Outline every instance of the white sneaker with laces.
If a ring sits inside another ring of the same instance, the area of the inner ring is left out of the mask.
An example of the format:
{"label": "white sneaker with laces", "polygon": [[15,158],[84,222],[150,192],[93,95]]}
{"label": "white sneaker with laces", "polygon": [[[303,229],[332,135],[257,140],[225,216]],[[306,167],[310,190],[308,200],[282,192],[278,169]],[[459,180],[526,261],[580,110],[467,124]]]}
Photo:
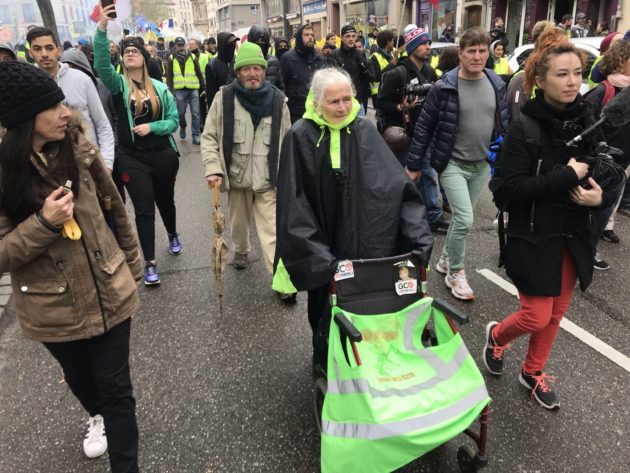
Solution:
{"label": "white sneaker with laces", "polygon": [[463,269],[456,273],[450,274],[445,275],[445,283],[447,287],[451,289],[452,295],[457,298],[463,300],[471,300],[475,299],[474,293],[467,281],[466,275]]}
{"label": "white sneaker with laces", "polygon": [[448,261],[448,257],[445,257],[441,255],[435,267],[436,271],[442,274],[447,274],[448,272],[448,266],[449,262]]}
{"label": "white sneaker with laces", "polygon": [[108,447],[107,440],[105,433],[104,421],[102,415],[97,415],[88,419],[88,430],[83,443],[84,454],[89,458],[96,458],[101,456],[106,452]]}

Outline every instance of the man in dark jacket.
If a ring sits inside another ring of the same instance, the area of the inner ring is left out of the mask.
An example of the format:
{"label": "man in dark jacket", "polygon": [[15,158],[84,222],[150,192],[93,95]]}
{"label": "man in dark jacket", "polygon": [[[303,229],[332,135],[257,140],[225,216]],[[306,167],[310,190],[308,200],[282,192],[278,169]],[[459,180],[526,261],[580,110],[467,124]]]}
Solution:
{"label": "man in dark jacket", "polygon": [[283,84],[280,65],[280,61],[276,57],[269,54],[270,44],[270,35],[268,30],[262,26],[258,25],[253,25],[248,32],[247,40],[255,43],[259,45],[267,62],[268,66],[266,70],[266,80],[279,89],[279,90],[284,91],[284,82]]}
{"label": "man in dark jacket", "polygon": [[[408,55],[400,60],[397,66],[384,72],[382,76],[383,83],[378,96],[379,110],[379,119],[384,121],[384,127],[393,126],[401,127],[406,130],[408,136],[412,136],[414,128],[420,114],[421,106],[425,96],[404,94],[403,90],[406,86],[433,83],[438,79],[434,70],[430,65],[431,51],[430,47],[431,43],[430,35],[419,28],[414,28],[405,37],[405,49]],[[424,197],[427,210],[427,218],[432,230],[445,232],[448,227],[448,221],[444,218],[442,209],[439,204],[437,175],[427,162],[423,168],[422,176],[418,182],[418,186]],[[405,166],[409,150],[407,144],[401,152],[397,153],[397,159]],[[430,149],[426,152],[430,154]]]}
{"label": "man in dark jacket", "polygon": [[474,294],[467,281],[464,270],[465,244],[473,223],[473,210],[490,177],[490,170],[486,158],[488,148],[493,138],[507,129],[508,117],[505,82],[492,71],[484,68],[489,54],[490,37],[482,28],[471,28],[462,35],[459,44],[460,67],[452,70],[439,80],[427,96],[420,117],[417,122],[407,162],[407,172],[413,180],[417,180],[429,157],[425,152],[432,143],[431,165],[441,176],[440,181],[447,195],[452,211],[452,218],[443,251],[435,270],[446,275],[444,280],[454,297],[464,300],[474,300]]}
{"label": "man in dark jacket", "polygon": [[233,64],[237,38],[232,33],[220,32],[217,36],[217,56],[210,60],[207,65],[205,71],[207,90],[206,99],[208,108],[210,107],[214,98],[220,87],[229,83],[235,78],[233,70]]}
{"label": "man in dark jacket", "polygon": [[300,28],[296,34],[296,38],[295,49],[286,52],[280,59],[281,63],[282,77],[285,88],[285,94],[288,99],[288,106],[290,111],[292,124],[304,115],[306,99],[308,95],[310,83],[314,72],[324,66],[324,60],[322,56],[315,52],[314,30],[310,24],[306,24]]}
{"label": "man in dark jacket", "polygon": [[[351,77],[356,93],[356,97],[363,108],[369,96],[369,82],[375,80],[374,68],[366,55],[355,47],[355,43],[357,39],[356,29],[351,25],[345,25],[341,30],[342,43],[340,48],[331,51],[329,57],[332,64],[345,70]],[[367,112],[364,107],[363,113]]]}

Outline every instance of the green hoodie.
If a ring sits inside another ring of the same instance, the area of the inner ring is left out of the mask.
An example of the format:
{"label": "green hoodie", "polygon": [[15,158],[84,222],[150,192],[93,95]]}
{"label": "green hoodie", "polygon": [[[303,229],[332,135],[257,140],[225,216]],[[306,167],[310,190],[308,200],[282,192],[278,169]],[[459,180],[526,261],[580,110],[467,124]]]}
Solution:
{"label": "green hoodie", "polygon": [[352,109],[348,116],[341,122],[337,124],[331,124],[325,120],[322,116],[316,113],[312,92],[309,92],[306,102],[306,110],[302,118],[312,121],[320,127],[321,131],[320,138],[317,143],[318,147],[325,134],[326,127],[329,129],[331,137],[330,143],[330,150],[332,166],[333,169],[339,169],[341,161],[340,134],[341,129],[347,127],[347,133],[350,133],[349,125],[355,120],[360,108],[359,102],[354,97],[352,100]]}
{"label": "green hoodie", "polygon": [[[325,120],[322,116],[316,113],[312,92],[309,92],[306,102],[303,118],[312,121],[320,127],[321,133],[316,146],[318,147],[324,137],[327,127],[330,133],[330,148],[331,164],[333,169],[339,169],[341,166],[341,153],[340,130],[346,128],[347,133],[350,134],[350,130],[349,126],[356,118],[360,108],[359,102],[354,98],[352,100],[352,109],[348,116],[341,122],[337,124],[331,124]],[[272,288],[276,291],[283,293],[293,293],[297,292],[285,267],[282,259],[279,259],[273,279]]]}
{"label": "green hoodie", "polygon": [[[129,108],[129,96],[130,90],[126,79],[121,74],[117,73],[110,60],[109,47],[109,42],[106,32],[97,29],[94,39],[94,67],[99,77],[110,92],[114,95],[122,93],[127,113],[130,130],[135,127],[132,114]],[[171,134],[175,132],[179,125],[179,117],[174,98],[172,94],[164,83],[151,79],[154,87],[160,98],[161,104],[161,115],[160,119],[150,123],[151,132],[157,135],[164,136],[168,135],[170,144],[173,149],[178,153],[178,148]],[[131,133],[133,140],[135,134]]]}

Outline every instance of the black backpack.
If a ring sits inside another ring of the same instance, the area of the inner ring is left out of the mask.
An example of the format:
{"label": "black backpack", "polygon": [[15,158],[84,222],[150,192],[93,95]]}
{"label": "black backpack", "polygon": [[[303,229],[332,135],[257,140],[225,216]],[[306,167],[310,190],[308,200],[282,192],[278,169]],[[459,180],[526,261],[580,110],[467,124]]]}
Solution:
{"label": "black backpack", "polygon": [[[506,244],[505,221],[505,213],[509,211],[509,199],[503,187],[503,179],[502,172],[504,148],[504,140],[500,148],[497,152],[493,175],[489,183],[489,188],[493,195],[493,200],[497,209],[498,228],[500,252],[499,259],[499,268],[505,264],[505,248]],[[525,142],[529,155],[538,156],[542,145],[541,129],[539,123],[534,119],[522,113],[521,112],[519,119],[523,127]]]}

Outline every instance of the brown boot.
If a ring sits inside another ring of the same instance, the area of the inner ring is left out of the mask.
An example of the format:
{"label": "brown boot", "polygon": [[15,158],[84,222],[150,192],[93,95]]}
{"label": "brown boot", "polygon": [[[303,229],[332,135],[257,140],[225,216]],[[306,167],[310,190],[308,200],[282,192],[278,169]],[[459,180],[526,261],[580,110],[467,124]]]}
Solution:
{"label": "brown boot", "polygon": [[233,264],[234,269],[240,270],[245,269],[248,267],[248,256],[247,254],[239,253],[235,253],[234,257]]}

